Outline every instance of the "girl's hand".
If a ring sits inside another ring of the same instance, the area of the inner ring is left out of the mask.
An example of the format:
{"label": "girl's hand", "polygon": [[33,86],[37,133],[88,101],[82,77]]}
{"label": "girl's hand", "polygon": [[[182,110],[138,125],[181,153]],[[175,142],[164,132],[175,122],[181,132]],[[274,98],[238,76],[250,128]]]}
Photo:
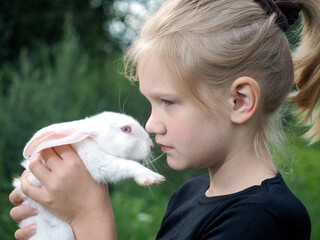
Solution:
{"label": "girl's hand", "polygon": [[[113,213],[109,197],[108,187],[97,183],[93,180],[78,155],[69,145],[52,148],[43,150],[29,163],[29,169],[42,184],[40,188],[30,184],[27,180],[27,174],[21,177],[21,186],[23,191],[27,196],[36,201],[58,217],[71,224],[74,232],[78,240],[85,239],[116,239],[116,234]],[[46,163],[47,167],[42,163],[42,159]]]}
{"label": "girl's hand", "polygon": [[[24,205],[22,205],[23,199],[16,189],[14,190],[13,190],[9,196],[10,201],[14,206],[10,212],[11,217],[16,223],[20,223],[23,219],[33,216],[37,214],[37,211],[28,206]],[[36,224],[32,224],[17,230],[15,233],[15,238],[18,240],[24,240],[28,239],[33,236],[36,232]]]}

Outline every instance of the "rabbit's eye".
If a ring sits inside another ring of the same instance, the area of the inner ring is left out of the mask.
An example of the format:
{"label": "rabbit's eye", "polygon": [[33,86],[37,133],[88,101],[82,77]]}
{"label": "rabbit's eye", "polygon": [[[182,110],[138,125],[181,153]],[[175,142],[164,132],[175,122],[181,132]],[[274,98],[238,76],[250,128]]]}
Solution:
{"label": "rabbit's eye", "polygon": [[129,126],[125,126],[121,128],[121,131],[124,133],[130,134],[132,131],[131,127]]}

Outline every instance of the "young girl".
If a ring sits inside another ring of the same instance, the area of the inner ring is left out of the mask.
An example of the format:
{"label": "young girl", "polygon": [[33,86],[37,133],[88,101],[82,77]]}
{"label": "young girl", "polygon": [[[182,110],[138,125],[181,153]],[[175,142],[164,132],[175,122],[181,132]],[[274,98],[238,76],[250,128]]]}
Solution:
{"label": "young girl", "polygon": [[[291,97],[306,115],[306,119],[316,120],[308,135],[315,142],[319,137],[320,120],[318,116],[311,118],[320,94],[320,2],[316,0],[286,1],[260,0],[170,0],[145,24],[138,39],[131,47],[126,56],[126,68],[131,71],[130,78],[139,81],[141,93],[150,101],[153,110],[145,128],[156,135],[156,141],[166,154],[169,166],[176,170],[209,168],[209,175],[196,178],[183,185],[171,198],[156,239],[209,239],[213,240],[244,239],[310,239],[310,221],[307,211],[300,201],[289,190],[273,162],[267,143],[267,132],[271,127],[271,118],[287,97],[294,84],[298,91]],[[76,153],[68,145],[42,151],[30,164],[30,169],[43,185],[40,189],[26,182],[26,171],[21,178],[23,190],[26,194],[72,225],[77,239],[116,239],[115,225],[107,187],[96,184],[90,177]],[[301,8],[303,17],[303,32],[300,46],[296,49],[293,63],[285,31],[298,19]],[[20,204],[22,200],[14,190],[9,198],[16,207],[11,210],[11,217],[17,222],[37,213]],[[18,239],[28,239],[37,229],[32,225],[18,230],[14,236]],[[48,164],[50,171],[41,163],[42,159]]]}

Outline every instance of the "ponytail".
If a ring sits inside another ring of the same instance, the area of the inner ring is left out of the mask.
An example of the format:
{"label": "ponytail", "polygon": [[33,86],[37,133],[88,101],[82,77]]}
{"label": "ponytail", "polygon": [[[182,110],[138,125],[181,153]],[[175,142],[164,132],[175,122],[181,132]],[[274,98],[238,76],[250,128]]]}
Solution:
{"label": "ponytail", "polygon": [[306,137],[313,143],[320,139],[320,110],[315,109],[320,96],[320,0],[299,0],[298,2],[302,4],[303,22],[303,27],[300,46],[296,50],[294,54],[293,60],[295,72],[295,82],[297,90],[291,97],[296,103],[299,108],[299,113],[306,113],[304,120],[304,122],[311,122],[311,129],[306,133]]}

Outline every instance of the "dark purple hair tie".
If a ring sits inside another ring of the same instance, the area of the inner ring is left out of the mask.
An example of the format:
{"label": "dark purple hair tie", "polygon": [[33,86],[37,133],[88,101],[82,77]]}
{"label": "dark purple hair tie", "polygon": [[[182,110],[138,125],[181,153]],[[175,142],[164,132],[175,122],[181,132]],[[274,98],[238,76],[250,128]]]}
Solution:
{"label": "dark purple hair tie", "polygon": [[299,18],[299,14],[301,10],[301,4],[284,0],[255,0],[253,1],[259,3],[262,7],[267,13],[269,15],[273,14],[271,13],[276,13],[277,19],[276,17],[276,22],[285,33],[288,29],[290,25],[294,24],[297,19]]}

